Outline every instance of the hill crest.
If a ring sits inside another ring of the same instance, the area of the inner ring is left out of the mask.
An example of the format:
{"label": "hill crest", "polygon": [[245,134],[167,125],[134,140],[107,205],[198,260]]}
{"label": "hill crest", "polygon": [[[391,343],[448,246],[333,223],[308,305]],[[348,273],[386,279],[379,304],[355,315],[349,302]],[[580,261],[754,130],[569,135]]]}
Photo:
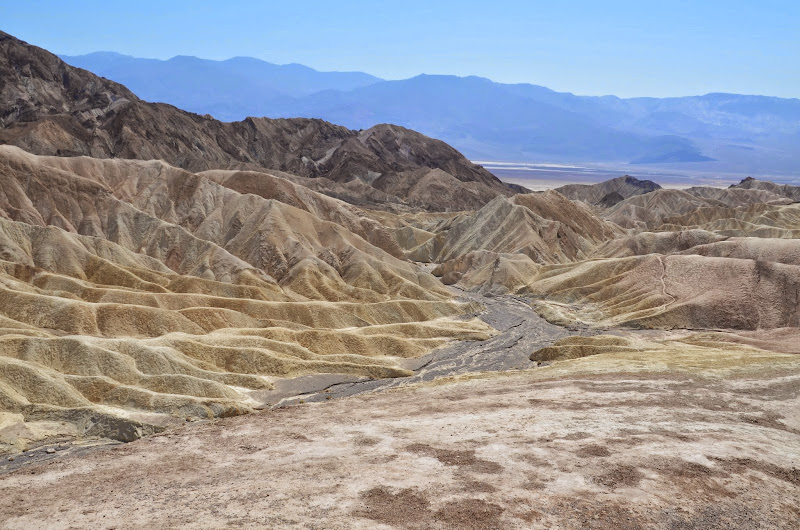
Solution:
{"label": "hill crest", "polygon": [[[86,155],[101,158],[160,159],[172,165],[192,171],[216,169],[278,170],[309,178],[324,177],[342,185],[359,179],[369,186],[378,175],[401,179],[423,168],[443,170],[462,183],[472,183],[479,191],[461,195],[459,200],[451,201],[445,194],[428,195],[419,206],[443,210],[479,207],[498,195],[511,195],[516,191],[445,143],[400,126],[379,124],[367,130],[357,131],[317,119],[286,119],[248,118],[240,122],[226,123],[178,109],[168,104],[144,102],[122,85],[68,65],[51,53],[4,34],[0,40],[0,98],[0,142],[16,145],[34,154],[67,156]],[[398,205],[404,204],[404,197],[396,197]]]}

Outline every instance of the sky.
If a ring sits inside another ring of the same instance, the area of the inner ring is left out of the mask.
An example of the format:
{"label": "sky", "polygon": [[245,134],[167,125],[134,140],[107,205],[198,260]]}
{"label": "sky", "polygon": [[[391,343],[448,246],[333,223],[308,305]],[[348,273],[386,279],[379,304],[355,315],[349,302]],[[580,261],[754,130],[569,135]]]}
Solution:
{"label": "sky", "polygon": [[400,79],[422,74],[478,75],[500,82],[531,83],[583,95],[602,95],[667,97],[726,92],[800,98],[800,1],[768,0],[672,0],[650,1],[585,0],[513,1],[502,0],[306,1],[208,1],[204,0],[70,1],[0,1],[0,30],[55,53],[76,55],[97,51],[114,51],[138,57],[166,59],[180,54],[212,59],[249,56],[280,64],[301,63],[320,70],[363,71],[388,79]]}

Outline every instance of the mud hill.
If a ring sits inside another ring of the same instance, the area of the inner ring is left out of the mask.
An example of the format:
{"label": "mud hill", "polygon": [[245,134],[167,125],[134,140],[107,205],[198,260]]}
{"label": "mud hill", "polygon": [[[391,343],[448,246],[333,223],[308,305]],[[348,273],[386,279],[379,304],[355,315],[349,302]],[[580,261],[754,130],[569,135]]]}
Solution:
{"label": "mud hill", "polygon": [[796,301],[800,293],[800,266],[762,261],[743,251],[735,258],[688,254],[685,250],[681,255],[649,255],[609,260],[593,260],[579,264],[556,267],[545,265],[523,290],[540,299],[538,308],[552,321],[568,322],[576,320],[606,326],[622,325],[666,329],[742,329],[751,330],[800,326]]}
{"label": "mud hill", "polygon": [[643,195],[662,188],[659,184],[649,180],[641,180],[628,175],[620,177],[596,184],[589,185],[577,184],[572,184],[556,188],[556,190],[567,198],[605,207],[610,207],[622,200],[638,195]]}
{"label": "mud hill", "polygon": [[751,189],[722,189],[702,187],[697,187],[684,190],[670,189],[661,189],[645,194],[633,196],[618,202],[602,211],[603,217],[625,228],[658,229],[670,217],[689,214],[701,208],[719,209],[723,210],[751,205],[790,204],[791,200],[770,191]]}
{"label": "mud hill", "polygon": [[[414,195],[413,205],[434,209],[454,210],[479,207],[498,195],[511,195],[519,189],[504,184],[486,170],[473,164],[448,145],[405,128],[391,125],[378,125],[367,130],[355,131],[319,120],[248,118],[242,122],[227,123],[183,111],[169,105],[143,102],[123,86],[66,64],[53,54],[0,32],[0,97],[4,103],[0,109],[0,142],[16,145],[34,154],[69,156],[86,155],[98,158],[159,159],[178,167],[192,171],[218,169],[283,170],[302,177],[322,177],[342,184],[359,178],[368,185],[381,178],[375,188],[384,191],[407,179],[418,185],[421,170],[431,183],[453,191],[463,188],[463,193],[444,194],[419,192]],[[404,203],[402,194],[396,202]]]}
{"label": "mud hill", "polygon": [[790,199],[794,202],[800,201],[800,186],[795,186],[787,184],[777,184],[772,182],[755,179],[751,177],[747,177],[738,184],[730,186],[732,190],[733,188],[750,189],[755,189],[767,191]]}
{"label": "mud hill", "polygon": [[[692,188],[685,190],[655,190],[630,196],[608,207],[569,201],[557,191],[519,195],[510,199],[498,198],[473,214],[463,214],[429,227],[418,221],[396,230],[399,242],[411,259],[438,263],[433,273],[447,283],[484,293],[511,293],[529,297],[538,312],[552,322],[564,325],[588,325],[601,328],[624,326],[663,329],[727,329],[752,330],[800,327],[797,299],[800,295],[800,256],[795,242],[800,234],[800,210],[779,187],[763,185],[757,188]],[[625,179],[615,179],[594,188],[579,188],[590,201],[609,189],[618,189]]]}
{"label": "mud hill", "polygon": [[69,422],[71,434],[93,434],[129,439],[170,422],[173,417],[203,417],[248,412],[257,403],[250,394],[271,388],[273,378],[318,373],[339,373],[375,377],[408,375],[402,359],[417,357],[454,338],[479,339],[488,337],[492,330],[480,322],[453,319],[476,308],[450,301],[451,294],[433,277],[393,254],[401,254],[387,231],[349,205],[278,178],[260,173],[245,195],[224,185],[243,186],[237,175],[215,174],[222,183],[159,162],[35,156],[9,145],[0,147],[0,361],[0,405],[21,420],[44,416]]}
{"label": "mud hill", "polygon": [[407,250],[409,256],[416,261],[431,262],[441,262],[454,259],[473,251],[510,252],[525,254],[538,263],[555,263],[575,260],[585,256],[596,243],[612,237],[616,232],[615,227],[598,219],[583,205],[571,202],[553,190],[540,195],[527,194],[508,199],[499,197],[473,214],[468,214],[455,218],[448,227],[418,246]]}

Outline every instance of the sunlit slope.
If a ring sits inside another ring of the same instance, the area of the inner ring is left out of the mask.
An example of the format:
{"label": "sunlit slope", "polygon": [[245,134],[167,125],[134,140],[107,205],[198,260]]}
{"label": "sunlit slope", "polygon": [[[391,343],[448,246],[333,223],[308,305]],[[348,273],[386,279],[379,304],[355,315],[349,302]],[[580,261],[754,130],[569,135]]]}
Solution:
{"label": "sunlit slope", "polygon": [[609,207],[568,200],[556,191],[496,199],[483,208],[434,223],[409,216],[406,226],[394,230],[410,258],[439,263],[433,271],[443,282],[486,293],[514,293],[532,297],[535,307],[550,320],[563,324],[582,323],[595,327],[626,326],[663,329],[667,328],[758,330],[799,326],[798,303],[800,296],[800,246],[796,243],[800,228],[800,205],[769,189],[734,188],[694,188],[686,191],[658,189],[629,197]]}
{"label": "sunlit slope", "polygon": [[[158,162],[37,157],[12,147],[0,147],[0,399],[1,410],[33,418],[46,414],[67,417],[73,425],[81,413],[128,418],[122,425],[155,424],[164,421],[147,415],[203,417],[244,412],[256,404],[249,393],[269,388],[275,378],[317,373],[340,373],[389,378],[409,373],[398,364],[404,358],[419,356],[452,339],[482,339],[490,332],[483,323],[454,319],[475,308],[453,302],[441,282],[400,257],[391,237],[356,208],[269,175],[259,174],[246,195],[214,181]],[[387,248],[375,246],[349,228]]]}

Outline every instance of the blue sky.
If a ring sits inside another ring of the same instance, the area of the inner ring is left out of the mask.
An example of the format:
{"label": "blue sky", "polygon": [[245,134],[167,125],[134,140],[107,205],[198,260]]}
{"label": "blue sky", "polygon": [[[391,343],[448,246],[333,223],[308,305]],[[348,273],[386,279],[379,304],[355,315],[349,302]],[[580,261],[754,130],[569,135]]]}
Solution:
{"label": "blue sky", "polygon": [[251,56],[278,63],[298,62],[323,70],[362,70],[391,80],[421,74],[479,75],[503,82],[529,82],[579,94],[659,97],[701,94],[714,91],[800,97],[800,1],[769,0],[557,1],[370,1],[171,1],[27,1],[0,2],[0,29],[56,53],[79,54],[106,49],[140,57],[166,58],[182,54],[222,60],[234,56]]}

